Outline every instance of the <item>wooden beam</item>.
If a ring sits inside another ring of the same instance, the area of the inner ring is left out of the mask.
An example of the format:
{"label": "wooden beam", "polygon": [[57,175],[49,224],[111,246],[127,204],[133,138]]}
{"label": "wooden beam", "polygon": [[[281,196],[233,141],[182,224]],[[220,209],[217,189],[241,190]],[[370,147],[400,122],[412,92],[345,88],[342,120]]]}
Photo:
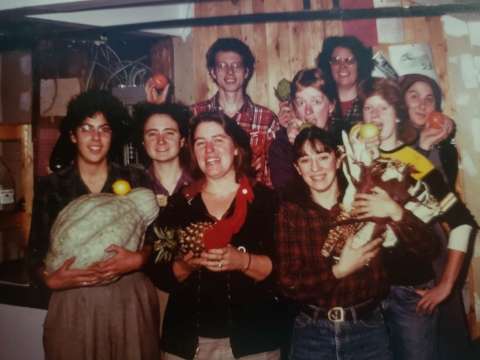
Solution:
{"label": "wooden beam", "polygon": [[311,10],[311,1],[309,0],[303,0],[303,10],[307,11]]}
{"label": "wooden beam", "polygon": [[334,8],[330,10],[300,11],[234,15],[160,21],[120,25],[77,30],[59,31],[44,34],[44,39],[66,38],[98,38],[105,34],[117,32],[131,32],[141,30],[169,28],[183,27],[216,26],[239,24],[301,21],[346,20],[377,18],[399,18],[441,16],[447,14],[480,12],[480,4],[465,4],[426,6],[398,7],[365,9],[348,9]]}

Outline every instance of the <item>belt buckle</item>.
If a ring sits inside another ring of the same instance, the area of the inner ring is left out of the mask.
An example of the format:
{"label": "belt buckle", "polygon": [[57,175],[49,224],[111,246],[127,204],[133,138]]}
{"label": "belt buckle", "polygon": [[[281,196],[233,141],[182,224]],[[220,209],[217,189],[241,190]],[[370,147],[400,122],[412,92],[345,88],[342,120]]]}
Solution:
{"label": "belt buckle", "polygon": [[345,321],[344,320],[344,311],[342,307],[336,307],[332,308],[328,311],[327,316],[328,320],[329,320],[334,323],[341,322]]}

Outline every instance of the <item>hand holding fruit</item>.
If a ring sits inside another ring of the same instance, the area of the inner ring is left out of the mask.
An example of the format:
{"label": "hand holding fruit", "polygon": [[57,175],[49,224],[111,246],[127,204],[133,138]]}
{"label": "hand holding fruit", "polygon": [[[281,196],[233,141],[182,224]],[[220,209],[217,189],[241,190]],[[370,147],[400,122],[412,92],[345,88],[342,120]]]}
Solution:
{"label": "hand holding fruit", "polygon": [[100,274],[103,280],[111,280],[120,275],[131,272],[140,268],[144,262],[144,258],[140,253],[131,251],[121,246],[112,244],[104,251],[108,253],[115,253],[115,255],[104,261],[93,263],[87,270],[93,270]]}
{"label": "hand holding fruit", "polygon": [[64,264],[50,275],[46,275],[45,267],[40,268],[39,271],[41,276],[48,287],[53,290],[63,290],[71,288],[96,285],[104,279],[95,271],[90,269],[83,270],[81,269],[70,269],[70,266],[75,262],[75,257],[72,257],[64,262]]}
{"label": "hand holding fruit", "polygon": [[377,125],[373,124],[355,124],[351,129],[349,134],[350,142],[357,141],[364,143],[367,149],[375,148],[379,147],[381,142],[380,137],[380,131]]}
{"label": "hand holding fruit", "polygon": [[294,119],[295,115],[293,108],[290,102],[286,101],[284,101],[279,104],[279,108],[278,119],[281,126],[287,128],[290,122]]}
{"label": "hand holding fruit", "polygon": [[435,145],[447,138],[453,129],[453,121],[449,118],[439,112],[433,111],[429,116],[424,128],[420,134],[419,147],[427,151],[431,149]]}
{"label": "hand holding fruit", "polygon": [[[145,90],[147,102],[157,104],[161,104],[166,102],[167,95],[169,90],[170,84],[168,80],[164,75],[160,74],[156,74],[156,75],[148,80],[145,84]],[[157,89],[159,90],[163,89],[159,95]]]}
{"label": "hand holding fruit", "polygon": [[298,119],[294,118],[288,125],[287,130],[287,134],[289,142],[293,145],[295,138],[296,138],[300,131],[300,127],[304,124],[304,122]]}

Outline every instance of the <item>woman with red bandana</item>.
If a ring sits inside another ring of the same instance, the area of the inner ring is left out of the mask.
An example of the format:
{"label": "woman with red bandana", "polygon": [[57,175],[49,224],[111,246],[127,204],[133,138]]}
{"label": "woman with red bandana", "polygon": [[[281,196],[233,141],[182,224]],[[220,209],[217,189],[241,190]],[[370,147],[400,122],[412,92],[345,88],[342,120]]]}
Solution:
{"label": "woman with red bandana", "polygon": [[191,120],[188,141],[194,163],[193,176],[199,180],[169,198],[165,209],[157,222],[158,227],[185,227],[197,222],[208,222],[212,224],[203,234],[204,251],[196,259],[190,251],[182,259],[174,261],[161,261],[155,265],[153,281],[161,289],[170,293],[164,321],[161,344],[167,360],[176,359],[232,359],[236,358],[255,359],[280,359],[282,309],[273,292],[272,260],[274,255],[273,228],[277,205],[275,192],[258,182],[247,177],[251,174],[251,152],[248,135],[238,124],[220,111],[210,111],[196,116]]}

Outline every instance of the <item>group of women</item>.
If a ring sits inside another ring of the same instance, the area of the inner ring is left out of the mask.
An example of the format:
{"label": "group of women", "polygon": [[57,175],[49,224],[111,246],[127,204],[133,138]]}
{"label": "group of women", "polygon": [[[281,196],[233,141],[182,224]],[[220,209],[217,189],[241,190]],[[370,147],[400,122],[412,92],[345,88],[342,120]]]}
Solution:
{"label": "group of women", "polygon": [[[146,172],[116,165],[107,158],[113,143],[122,137],[121,104],[107,92],[88,91],[71,101],[62,129],[77,147],[76,163],[41,180],[36,188],[29,248],[30,261],[39,278],[54,291],[46,320],[44,340],[47,359],[158,359],[158,306],[154,286],[140,270],[144,267],[154,285],[170,294],[165,314],[160,346],[166,359],[281,359],[281,350],[289,349],[289,359],[424,359],[447,358],[466,348],[468,337],[459,291],[462,266],[477,224],[459,199],[435,224],[425,224],[378,187],[367,194],[357,194],[353,206],[356,219],[380,218],[391,226],[400,242],[393,248],[384,249],[380,238],[356,248],[349,237],[338,259],[323,256],[322,249],[339,212],[345,187],[338,150],[342,132],[361,122],[377,124],[381,134],[369,139],[357,139],[358,129],[349,136],[379,150],[382,156],[409,161],[439,201],[452,191],[457,170],[451,166],[450,157],[457,157],[451,142],[453,123],[448,117],[440,129],[433,129],[426,123],[429,112],[440,109],[441,91],[434,81],[421,75],[408,75],[398,84],[391,80],[371,78],[371,53],[354,37],[326,38],[316,69],[300,70],[291,83],[291,103],[280,103],[279,121],[282,126],[268,152],[274,191],[252,179],[249,135],[221,111],[211,111],[192,117],[187,107],[173,103],[136,105],[133,115],[136,126],[133,134],[148,163]],[[189,253],[180,259],[153,263],[151,233],[147,231],[145,247],[137,254],[115,246],[113,257],[86,270],[70,270],[74,257],[53,274],[45,275],[43,266],[51,225],[62,208],[77,197],[86,193],[109,192],[115,179],[127,179],[132,186],[152,187],[157,194],[171,195],[155,224],[159,227],[182,227],[205,222],[219,246],[202,252],[198,258]],[[443,317],[454,314],[457,336],[450,349],[437,353],[438,333]],[[122,279],[108,286],[94,286],[120,274]],[[451,231],[447,238],[439,221],[447,222]],[[299,131],[304,121],[316,125]],[[441,264],[434,263],[441,252]],[[292,307],[295,320],[290,324]]]}

